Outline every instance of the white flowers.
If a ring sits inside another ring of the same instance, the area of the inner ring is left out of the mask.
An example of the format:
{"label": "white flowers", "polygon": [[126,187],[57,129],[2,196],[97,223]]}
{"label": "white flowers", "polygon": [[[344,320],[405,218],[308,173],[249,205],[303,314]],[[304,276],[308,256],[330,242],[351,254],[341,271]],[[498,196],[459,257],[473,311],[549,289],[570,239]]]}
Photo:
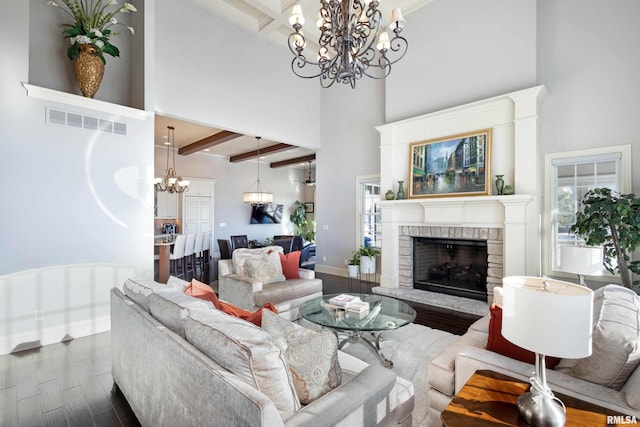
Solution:
{"label": "white flowers", "polygon": [[111,38],[121,34],[121,32],[115,31],[112,27],[116,25],[122,25],[135,35],[134,29],[118,21],[115,16],[120,13],[138,12],[136,7],[129,3],[116,0],[45,0],[47,5],[59,8],[72,19],[71,23],[64,24],[63,37],[69,38],[71,45],[67,50],[68,57],[72,60],[77,59],[80,44],[89,44],[96,49],[96,54],[104,61],[104,53],[117,58],[120,54],[119,49],[110,42]]}

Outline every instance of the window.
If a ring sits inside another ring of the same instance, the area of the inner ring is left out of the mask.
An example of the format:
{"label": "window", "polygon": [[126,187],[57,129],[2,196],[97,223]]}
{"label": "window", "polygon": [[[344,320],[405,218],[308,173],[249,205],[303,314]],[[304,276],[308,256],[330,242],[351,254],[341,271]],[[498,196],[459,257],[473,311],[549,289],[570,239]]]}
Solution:
{"label": "window", "polygon": [[545,159],[547,187],[546,193],[545,216],[548,220],[543,223],[549,228],[543,231],[546,238],[544,270],[545,274],[554,275],[559,272],[560,258],[560,247],[564,245],[577,245],[583,243],[582,239],[569,231],[576,219],[576,213],[581,210],[580,202],[585,194],[591,189],[599,187],[607,187],[614,191],[624,193],[630,191],[631,186],[630,165],[630,145],[625,145],[573,152],[548,154]]}
{"label": "window", "polygon": [[379,176],[357,177],[357,204],[356,208],[357,216],[357,237],[356,247],[364,246],[367,241],[369,245],[377,248],[381,248],[381,219],[380,208],[376,202],[380,200],[380,187]]}

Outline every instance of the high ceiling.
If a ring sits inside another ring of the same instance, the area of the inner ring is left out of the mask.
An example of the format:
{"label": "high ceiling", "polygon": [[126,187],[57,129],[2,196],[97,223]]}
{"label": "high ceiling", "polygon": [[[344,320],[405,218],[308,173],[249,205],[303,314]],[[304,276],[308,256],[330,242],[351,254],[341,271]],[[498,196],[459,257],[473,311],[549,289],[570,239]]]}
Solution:
{"label": "high ceiling", "polygon": [[[286,49],[288,35],[293,31],[288,21],[292,6],[299,2],[302,7],[306,22],[303,28],[308,41],[317,40],[319,35],[318,30],[314,24],[320,5],[319,0],[196,0],[200,3],[222,17],[229,20],[246,29],[261,35]],[[155,145],[165,146],[168,125],[175,127],[175,146],[185,152],[185,150],[227,157],[233,162],[255,159],[257,144],[254,136],[238,135],[224,130],[162,116],[156,114],[155,135]],[[309,158],[314,155],[314,151],[306,148],[285,145],[278,142],[261,139],[260,143],[261,153],[264,162],[272,167],[307,167]],[[412,12],[434,0],[381,0],[379,7],[383,15],[383,26],[387,23],[393,8],[400,7],[409,27],[411,23],[409,16]],[[307,46],[307,50],[313,51],[315,46]]]}

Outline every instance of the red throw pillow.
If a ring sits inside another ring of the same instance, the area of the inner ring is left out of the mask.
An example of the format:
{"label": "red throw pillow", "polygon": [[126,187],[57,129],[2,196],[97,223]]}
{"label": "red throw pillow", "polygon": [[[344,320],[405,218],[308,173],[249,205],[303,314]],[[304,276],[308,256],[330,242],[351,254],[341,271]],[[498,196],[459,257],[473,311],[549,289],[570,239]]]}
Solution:
{"label": "red throw pillow", "polygon": [[252,323],[257,326],[261,326],[262,314],[263,310],[266,309],[278,314],[278,311],[272,303],[267,303],[253,313],[249,311],[223,301],[220,301],[220,310],[228,314],[242,319]]}
{"label": "red throw pillow", "polygon": [[293,251],[286,255],[281,252],[279,252],[283,273],[286,279],[298,279],[300,278],[298,270],[300,261],[301,251]]}
{"label": "red throw pillow", "polygon": [[[535,364],[535,353],[518,346],[504,338],[501,332],[502,324],[502,307],[492,303],[490,310],[491,315],[490,319],[487,344],[486,348],[489,350],[517,360],[532,364]],[[559,363],[560,359],[547,356],[545,362],[547,368],[552,369]]]}
{"label": "red throw pillow", "polygon": [[189,285],[185,288],[184,293],[193,297],[205,300],[212,302],[216,309],[220,309],[220,302],[214,290],[209,286],[195,279],[192,279]]}

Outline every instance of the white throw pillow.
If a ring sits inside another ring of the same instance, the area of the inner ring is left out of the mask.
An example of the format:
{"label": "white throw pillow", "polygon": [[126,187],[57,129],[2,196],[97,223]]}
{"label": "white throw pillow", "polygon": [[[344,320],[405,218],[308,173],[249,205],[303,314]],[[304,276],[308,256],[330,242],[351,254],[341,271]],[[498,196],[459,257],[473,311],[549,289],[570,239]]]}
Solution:
{"label": "white throw pillow", "polygon": [[271,252],[283,252],[283,248],[279,246],[267,246],[269,247],[251,249],[247,248],[240,248],[233,251],[232,256],[232,261],[235,274],[242,276],[244,275],[244,264],[246,259],[258,257],[259,258]]}
{"label": "white throw pillow", "polygon": [[633,290],[617,285],[608,285],[598,289],[594,293],[594,325],[592,337],[592,355],[582,359],[563,359],[555,369],[584,380],[618,390],[624,385],[631,374],[640,362],[640,298]]}
{"label": "white throw pillow", "polygon": [[278,252],[273,252],[259,257],[251,257],[246,259],[244,263],[244,276],[250,278],[259,280],[264,284],[286,281],[286,279],[283,273],[281,261]]}
{"label": "white throw pillow", "polygon": [[185,320],[185,339],[216,362],[245,382],[267,396],[275,405],[284,421],[301,407],[295,392],[284,352],[274,341],[267,332],[250,323],[214,310],[207,312],[202,311],[193,313]]}
{"label": "white throw pillow", "polygon": [[342,378],[342,372],[337,355],[338,343],[335,334],[327,330],[316,332],[295,324],[272,312],[264,310],[262,320],[262,328],[268,332],[285,352],[297,395],[302,404],[308,404],[340,385]]}

